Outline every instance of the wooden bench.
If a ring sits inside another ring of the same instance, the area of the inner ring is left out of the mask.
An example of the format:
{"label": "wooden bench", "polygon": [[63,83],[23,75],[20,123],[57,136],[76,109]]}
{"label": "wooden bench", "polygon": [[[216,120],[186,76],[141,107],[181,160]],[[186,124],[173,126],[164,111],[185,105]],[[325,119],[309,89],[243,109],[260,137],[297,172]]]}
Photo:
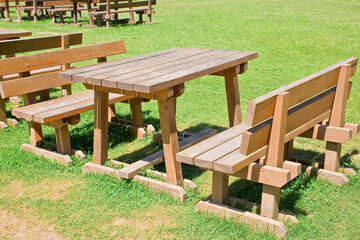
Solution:
{"label": "wooden bench", "polygon": [[[30,21],[31,19],[31,15],[33,15],[34,22],[36,22],[38,21],[38,17],[43,15],[45,11],[51,8],[51,6],[45,6],[44,3],[46,1],[40,0],[35,0],[25,1],[25,5],[20,5],[19,0],[15,0],[16,5],[17,7],[17,11],[24,11],[27,15],[28,20]],[[22,20],[21,15],[18,14],[18,22],[21,22]]]}
{"label": "wooden bench", "polygon": [[[56,48],[61,48],[66,49],[70,47],[70,46],[82,44],[82,33],[73,33],[66,35],[57,35],[31,38],[19,39],[4,41],[0,41],[0,56],[14,57],[16,54],[44,50],[48,50]],[[5,128],[7,127],[6,123],[13,126],[17,124],[17,122],[15,119],[7,118],[6,113],[5,103],[5,99],[0,97],[0,128]],[[53,67],[31,71],[31,75],[37,75],[41,73],[51,72],[60,70],[62,66]],[[11,75],[1,74],[0,81],[7,81],[17,79],[19,76],[18,72]],[[71,95],[71,85],[62,85],[62,95]],[[49,89],[45,89],[40,92],[40,96],[42,101],[49,99]],[[68,41],[62,41],[65,36]],[[17,98],[18,104],[22,101]]]}
{"label": "wooden bench", "polygon": [[[323,70],[253,100],[249,102],[245,121],[177,154],[177,161],[194,165],[213,171],[212,184],[212,196],[206,201],[200,201],[195,208],[200,211],[209,212],[228,217],[241,218],[247,223],[261,226],[273,231],[279,236],[287,235],[287,228],[276,219],[289,219],[289,217],[279,213],[280,188],[301,173],[301,164],[296,162],[292,156],[293,140],[297,136],[327,141],[324,165],[325,169],[318,170],[319,175],[338,184],[346,183],[344,174],[338,173],[340,161],[341,145],[358,133],[359,125],[344,123],[346,103],[349,96],[351,86],[350,77],[354,76],[358,62],[358,58],[350,58]],[[261,216],[247,212],[225,207],[224,203],[229,200],[228,193],[228,183],[229,175],[263,184],[261,207]]]}
{"label": "wooden bench", "polygon": [[[122,13],[130,13],[130,23],[134,24],[135,22],[134,17],[134,13],[139,14],[139,22],[143,22],[143,14],[148,14],[148,19],[146,24],[153,24],[152,20],[152,16],[155,12],[152,6],[156,4],[156,0],[98,0],[97,10],[88,13],[90,17],[94,16],[97,20],[97,25],[100,27],[104,18],[106,22],[106,27],[109,28],[110,26],[111,15],[114,14],[117,20],[117,14]],[[93,27],[91,20],[90,22],[91,27]]]}
{"label": "wooden bench", "polygon": [[[0,82],[0,93],[2,98],[24,94],[24,105],[31,105],[20,108],[13,109],[12,113],[20,118],[28,120],[29,131],[30,135],[30,144],[24,144],[21,148],[39,155],[55,159],[60,163],[66,165],[72,164],[69,156],[77,153],[71,148],[68,124],[77,124],[80,119],[80,113],[93,109],[93,101],[94,95],[91,91],[67,96],[45,102],[37,103],[35,92],[51,88],[70,84],[71,82],[58,79],[59,70],[34,75],[30,75],[29,71],[58,66],[62,66],[63,69],[69,69],[71,63],[93,59],[97,59],[99,63],[106,61],[106,57],[123,53],[126,51],[124,41],[117,41],[115,42],[105,43],[88,46],[35,54],[0,60],[0,75],[6,75],[20,73],[20,77],[9,81]],[[42,130],[41,125],[44,124],[55,128],[56,139],[58,152],[52,152],[40,147],[43,143]],[[133,98],[137,98],[121,95],[113,94],[110,99],[110,103],[125,101]],[[142,116],[141,109],[141,102],[137,100],[136,104],[140,105],[140,108],[136,105],[137,112],[131,114],[138,119]],[[115,115],[115,107],[111,105],[109,119]],[[64,36],[63,41],[67,43],[70,39]],[[137,125],[133,128],[143,130],[142,127]]]}
{"label": "wooden bench", "polygon": [[[65,16],[67,12],[72,12],[70,13],[74,14],[73,2],[68,0],[63,1],[61,0],[58,0],[54,1],[46,1],[44,2],[44,6],[49,6],[52,8],[47,10],[47,11],[50,15],[52,18],[52,23],[56,23],[56,17],[59,17],[60,19],[60,24],[65,24],[64,21],[64,16]],[[88,10],[87,7],[82,7],[80,4],[77,8],[77,14],[81,15],[81,11],[86,11]]]}

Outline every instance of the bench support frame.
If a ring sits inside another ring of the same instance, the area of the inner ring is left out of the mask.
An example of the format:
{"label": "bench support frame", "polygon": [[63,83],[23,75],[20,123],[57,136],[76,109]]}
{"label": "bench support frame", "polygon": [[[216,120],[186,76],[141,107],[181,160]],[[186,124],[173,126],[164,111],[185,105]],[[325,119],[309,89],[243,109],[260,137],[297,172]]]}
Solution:
{"label": "bench support frame", "polygon": [[[83,168],[83,173],[91,173],[107,174],[115,177],[119,179],[133,179],[139,181],[154,191],[170,194],[173,198],[181,202],[186,201],[186,193],[184,189],[189,189],[196,192],[196,187],[195,183],[188,179],[184,179],[182,186],[175,185],[167,182],[160,181],[150,178],[138,175],[138,173],[144,169],[150,174],[155,175],[161,178],[165,181],[168,181],[167,174],[155,171],[149,169],[150,167],[164,162],[164,151],[161,150],[143,159],[131,164],[112,160],[108,162],[114,166],[119,166],[123,167],[121,170],[94,163],[86,163]],[[195,144],[216,134],[216,130],[208,128],[189,137],[179,142],[179,148],[182,150],[187,148]]]}

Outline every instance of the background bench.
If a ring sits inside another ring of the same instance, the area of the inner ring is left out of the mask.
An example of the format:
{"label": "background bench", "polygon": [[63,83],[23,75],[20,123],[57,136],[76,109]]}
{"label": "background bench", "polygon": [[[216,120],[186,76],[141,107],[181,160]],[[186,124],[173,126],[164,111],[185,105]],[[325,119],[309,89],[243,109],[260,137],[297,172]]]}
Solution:
{"label": "background bench", "polygon": [[19,0],[15,0],[16,6],[17,6],[18,16],[18,21],[21,22],[22,20],[21,13],[19,12],[24,11],[27,15],[27,17],[30,22],[31,18],[31,15],[33,15],[34,22],[36,22],[38,21],[38,17],[43,15],[45,12],[47,14],[46,10],[50,9],[52,7],[48,6],[44,6],[44,1],[42,0],[33,0],[25,1],[25,3],[24,5],[20,5]]}
{"label": "background bench", "polygon": [[88,13],[89,17],[94,16],[97,20],[97,25],[100,27],[104,18],[106,22],[106,27],[109,28],[110,26],[111,15],[115,15],[116,20],[119,13],[130,13],[130,23],[135,23],[134,14],[135,13],[139,14],[139,22],[143,22],[143,14],[148,14],[148,19],[146,24],[153,24],[152,20],[152,16],[155,12],[152,6],[156,4],[156,0],[102,0],[98,0],[97,8],[93,11]]}
{"label": "background bench", "polygon": [[[35,91],[40,91],[54,87],[66,85],[70,84],[71,82],[58,79],[60,69],[49,72],[43,72],[32,76],[29,71],[58,66],[62,66],[66,69],[70,68],[70,63],[88,60],[92,59],[96,59],[100,62],[105,62],[107,56],[120,54],[125,52],[125,46],[123,41],[99,44],[88,46],[29,55],[18,58],[10,58],[0,60],[0,74],[5,75],[20,73],[20,77],[0,83],[0,93],[2,98],[23,94],[25,105],[33,105],[20,108],[13,109],[13,114],[28,121],[30,136],[30,145],[26,144],[20,147],[36,154],[56,159],[60,163],[67,165],[71,164],[71,160],[68,155],[72,155],[77,152],[71,148],[68,124],[77,124],[80,119],[80,113],[87,111],[94,108],[93,103],[94,96],[91,91],[84,92],[39,103],[37,103]],[[40,147],[43,143],[41,123],[55,128],[55,130],[58,153],[49,151]],[[111,104],[121,101],[125,101],[134,97],[113,94],[110,100]],[[137,112],[131,114],[137,118],[142,118],[141,107],[141,103],[139,100],[140,107],[136,108]],[[115,116],[115,107],[110,107],[110,118]],[[68,36],[63,36],[63,42],[69,42]],[[134,128],[143,130],[141,125]]]}
{"label": "background bench", "polygon": [[[15,56],[16,54],[58,48],[68,49],[70,46],[82,44],[82,33],[74,33],[66,35],[59,35],[40,37],[21,39],[2,41],[0,43],[0,55],[11,56]],[[5,98],[0,97],[0,127],[7,127],[6,123],[14,126],[18,122],[14,119],[7,119],[6,113],[5,102]],[[30,75],[37,75],[41,73],[51,72],[60,70],[62,66],[56,66],[43,69],[38,69],[31,71]],[[6,71],[0,74],[0,79],[4,82],[16,79],[19,77],[19,73],[6,74]],[[71,85],[67,84],[62,86],[62,95],[71,95]],[[49,99],[49,89],[44,89],[40,91],[40,96],[42,101]],[[19,86],[14,84],[13,89],[16,90],[23,84],[19,82]],[[20,75],[29,75],[24,73],[20,73]],[[12,94],[10,96],[16,96],[18,95]],[[62,67],[65,69],[65,65]],[[27,97],[25,96],[25,102]],[[20,92],[19,95],[23,93]],[[65,42],[65,38],[67,39]]]}
{"label": "background bench", "polygon": [[[267,227],[279,236],[287,235],[286,227],[275,219],[289,219],[289,217],[279,213],[280,188],[301,173],[302,167],[300,163],[295,163],[296,159],[292,157],[293,139],[299,136],[326,141],[325,170],[315,170],[321,176],[339,184],[348,182],[346,176],[338,172],[340,163],[341,145],[358,133],[359,125],[345,123],[345,109],[351,86],[350,77],[354,76],[357,65],[357,58],[351,58],[255,99],[249,102],[245,122],[235,126],[177,154],[177,161],[194,165],[213,171],[212,193],[210,200],[199,202],[196,207],[198,211],[206,211],[219,214],[229,214],[234,217],[244,217],[246,222],[254,225],[258,224]],[[260,216],[243,211],[227,210],[223,204],[229,200],[228,193],[228,183],[229,175],[263,184]],[[219,203],[214,205],[211,201]]]}
{"label": "background bench", "polygon": [[[44,6],[48,6],[52,8],[48,9],[47,10],[47,11],[50,15],[52,18],[52,23],[56,23],[56,17],[59,17],[60,19],[60,23],[63,24],[64,24],[64,16],[65,16],[67,12],[71,12],[73,16],[74,12],[73,3],[72,1],[66,1],[58,0],[56,1],[46,1],[44,2]],[[82,7],[80,4],[77,8],[77,14],[81,15],[81,11],[86,11],[88,10],[87,7]]]}

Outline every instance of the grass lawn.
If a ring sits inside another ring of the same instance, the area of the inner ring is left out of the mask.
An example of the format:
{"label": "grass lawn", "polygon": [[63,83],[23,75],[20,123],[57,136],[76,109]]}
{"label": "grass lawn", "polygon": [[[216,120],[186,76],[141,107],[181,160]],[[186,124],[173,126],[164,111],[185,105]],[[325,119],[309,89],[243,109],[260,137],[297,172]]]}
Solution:
{"label": "grass lawn", "polygon": [[[128,52],[121,57],[129,57],[179,46],[234,50],[258,51],[259,58],[250,62],[248,71],[239,78],[243,118],[249,100],[350,57],[360,57],[360,2],[353,0],[305,0],[301,1],[275,0],[186,0],[182,1],[160,0],[155,7],[154,25],[113,25],[114,29],[93,29],[81,27],[52,25],[49,19],[43,19],[36,23],[25,21],[21,23],[0,21],[0,28],[31,30],[34,36],[43,36],[56,33],[83,32],[84,45],[124,39]],[[81,175],[81,169],[85,162],[76,162],[72,167],[66,168],[18,149],[21,144],[29,141],[26,122],[20,121],[19,127],[0,131],[0,239],[153,239],[162,238],[185,239],[273,239],[273,235],[253,230],[242,224],[194,212],[195,203],[210,194],[211,186],[210,173],[191,166],[183,166],[184,177],[194,180],[198,187],[198,193],[188,193],[188,200],[182,205],[166,195],[153,192],[134,181],[126,182],[103,176]],[[289,225],[289,239],[358,239],[360,235],[360,177],[351,177],[349,186],[336,186],[330,183],[301,175],[284,187],[281,193],[281,209],[295,214],[299,220],[299,224]],[[177,119],[178,129],[196,132],[209,127],[221,130],[227,127],[227,112],[224,81],[219,77],[207,76],[185,84],[185,93],[178,99]],[[126,130],[119,127],[110,127],[109,148],[109,158],[130,162],[134,162],[161,148],[161,144],[153,144],[151,135],[144,140],[136,140]],[[73,147],[83,150],[88,162],[92,160],[92,140],[93,113],[84,113],[79,124],[70,128]],[[230,194],[260,203],[261,185],[231,179]],[[295,139],[295,154],[312,159],[323,160],[325,146],[323,142]],[[354,83],[347,107],[346,121],[360,124],[360,73],[352,79]],[[360,175],[359,135],[343,146],[343,163],[352,166]],[[159,129],[159,119],[156,101],[143,104],[144,121]],[[128,105],[116,105],[119,117],[130,119]],[[55,142],[53,129],[44,128],[44,139]],[[74,92],[81,91],[85,88],[75,83]],[[60,90],[51,91],[51,96],[59,96]],[[156,167],[164,172],[164,164]],[[8,103],[7,108],[9,112],[12,106]],[[11,12],[12,17],[16,17],[15,12]]]}

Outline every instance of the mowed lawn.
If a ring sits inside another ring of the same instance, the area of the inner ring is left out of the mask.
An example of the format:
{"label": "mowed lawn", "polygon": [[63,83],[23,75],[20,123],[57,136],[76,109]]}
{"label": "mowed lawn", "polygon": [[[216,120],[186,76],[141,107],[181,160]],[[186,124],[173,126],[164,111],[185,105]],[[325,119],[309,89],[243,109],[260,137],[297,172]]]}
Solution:
{"label": "mowed lawn", "polygon": [[[246,113],[247,101],[350,57],[360,57],[360,2],[355,0],[307,0],[299,1],[275,0],[183,0],[160,0],[155,7],[154,25],[112,25],[113,29],[93,29],[82,27],[52,25],[49,19],[43,19],[36,23],[25,21],[21,23],[0,21],[0,28],[31,30],[34,36],[43,36],[56,33],[83,32],[84,45],[124,39],[127,47],[127,53],[116,57],[129,57],[175,47],[192,47],[260,52],[258,59],[251,61],[247,72],[239,77],[243,119]],[[211,193],[211,173],[191,166],[183,166],[184,177],[194,180],[198,187],[198,193],[188,193],[188,199],[183,205],[163,194],[155,193],[134,181],[120,181],[104,176],[82,175],[81,169],[85,162],[76,161],[72,167],[65,168],[52,161],[32,155],[19,149],[20,145],[29,141],[26,122],[21,121],[18,127],[0,131],[0,239],[159,239],[163,238],[180,239],[271,239],[275,237],[269,233],[251,229],[246,225],[195,212],[194,204]],[[299,220],[298,224],[286,225],[289,230],[288,239],[358,239],[360,235],[360,177],[351,177],[348,186],[336,186],[331,183],[301,175],[283,188],[281,194],[281,209],[293,213]],[[220,130],[228,127],[224,80],[219,77],[209,76],[185,83],[185,92],[177,101],[177,121],[179,129],[194,132],[210,127]],[[151,135],[144,140],[136,140],[124,128],[111,126],[109,141],[109,158],[129,162],[134,162],[161,148],[161,144],[152,142]],[[73,148],[84,150],[88,162],[92,160],[92,141],[93,113],[81,114],[82,119],[78,125],[70,127]],[[347,106],[346,121],[360,124],[360,73],[352,77],[353,87]],[[230,194],[260,203],[261,185],[231,179]],[[324,142],[295,139],[296,155],[317,160],[324,160]],[[360,137],[356,136],[343,147],[343,163],[354,168],[360,175]],[[159,130],[159,119],[156,101],[143,104],[144,120]],[[117,110],[119,117],[130,119],[129,105],[119,104]],[[46,140],[55,142],[53,129],[44,127],[44,135]],[[81,85],[74,84],[74,92],[85,90]],[[51,91],[51,96],[59,96],[60,90]],[[155,168],[164,172],[164,164]],[[12,105],[8,103],[7,107],[9,116]],[[17,15],[12,11],[12,18]]]}

